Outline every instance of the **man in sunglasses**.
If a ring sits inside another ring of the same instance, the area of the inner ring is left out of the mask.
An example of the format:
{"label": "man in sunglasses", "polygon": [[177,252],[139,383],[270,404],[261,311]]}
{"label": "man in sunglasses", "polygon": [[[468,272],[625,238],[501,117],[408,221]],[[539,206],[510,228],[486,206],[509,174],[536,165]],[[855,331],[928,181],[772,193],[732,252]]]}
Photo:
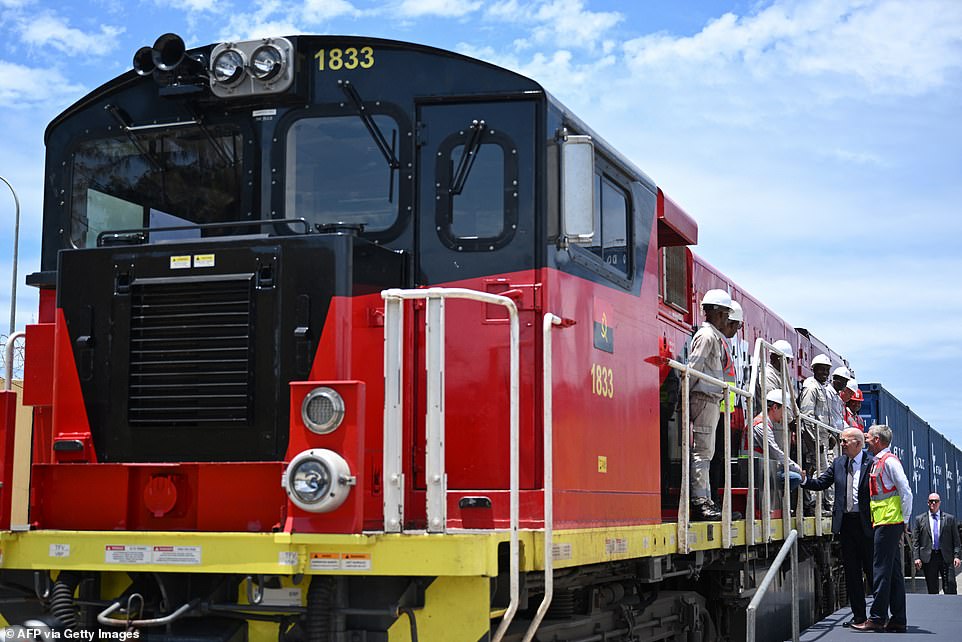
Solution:
{"label": "man in sunglasses", "polygon": [[873,576],[873,532],[870,509],[869,472],[875,461],[874,456],[864,450],[864,433],[860,430],[849,427],[842,432],[840,438],[843,454],[818,476],[804,482],[801,487],[812,490],[824,490],[832,486],[836,489],[832,518],[832,532],[839,538],[848,594],[853,618],[842,626],[862,625],[866,620],[865,576],[871,584]]}
{"label": "man in sunglasses", "polygon": [[938,493],[930,493],[928,500],[928,512],[917,516],[914,523],[913,542],[914,562],[917,569],[924,570],[928,594],[939,594],[939,578],[942,577],[942,586],[944,594],[957,594],[956,571],[962,564],[962,547],[955,517],[948,513],[941,511],[941,500]]}

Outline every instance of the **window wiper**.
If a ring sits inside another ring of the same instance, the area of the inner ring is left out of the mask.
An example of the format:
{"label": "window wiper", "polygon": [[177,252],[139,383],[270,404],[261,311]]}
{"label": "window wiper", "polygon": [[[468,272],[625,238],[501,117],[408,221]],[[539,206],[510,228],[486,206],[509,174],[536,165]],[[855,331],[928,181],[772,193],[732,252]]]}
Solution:
{"label": "window wiper", "polygon": [[470,126],[471,131],[467,142],[464,146],[463,152],[459,160],[459,164],[452,178],[450,186],[448,191],[450,195],[460,195],[466,183],[469,174],[477,157],[477,153],[480,149],[482,136],[486,127],[485,121],[481,120],[473,120]]}
{"label": "window wiper", "polygon": [[210,145],[225,164],[229,167],[234,167],[236,160],[233,154],[228,155],[228,151],[226,150],[218,143],[209,130],[204,124],[202,115],[197,111],[196,107],[191,106],[190,111],[196,125],[206,137]]}
{"label": "window wiper", "polygon": [[136,132],[136,129],[131,126],[125,113],[118,107],[112,104],[108,104],[104,108],[118,123],[125,134],[141,155],[148,160],[155,169],[161,172],[165,170],[161,163],[142,143]]}
{"label": "window wiper", "polygon": [[389,146],[385,137],[368,111],[354,86],[347,80],[338,80],[338,84],[354,105],[358,111],[358,115],[371,135],[375,143],[391,169],[391,181],[389,197],[393,194],[393,182],[394,170],[399,169],[400,164],[395,154],[396,132],[392,133],[392,142]]}

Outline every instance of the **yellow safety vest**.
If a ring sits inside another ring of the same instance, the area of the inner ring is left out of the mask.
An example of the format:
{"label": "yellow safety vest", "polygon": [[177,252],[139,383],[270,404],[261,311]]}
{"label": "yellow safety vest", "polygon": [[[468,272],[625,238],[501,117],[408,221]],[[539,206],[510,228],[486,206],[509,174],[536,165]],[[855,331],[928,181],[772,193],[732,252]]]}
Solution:
{"label": "yellow safety vest", "polygon": [[735,406],[737,398],[736,393],[731,389],[737,387],[736,371],[734,361],[731,356],[727,342],[722,344],[726,358],[723,364],[723,374],[722,379],[727,382],[729,389],[727,400],[724,397],[720,403],[720,409],[723,414],[728,410],[733,410]]}
{"label": "yellow safety vest", "polygon": [[898,459],[893,453],[888,452],[878,459],[872,469],[869,480],[870,496],[870,504],[873,526],[896,524],[902,524],[904,520],[902,511],[901,498],[895,485],[889,488],[884,485],[882,474],[886,459],[893,458]]}

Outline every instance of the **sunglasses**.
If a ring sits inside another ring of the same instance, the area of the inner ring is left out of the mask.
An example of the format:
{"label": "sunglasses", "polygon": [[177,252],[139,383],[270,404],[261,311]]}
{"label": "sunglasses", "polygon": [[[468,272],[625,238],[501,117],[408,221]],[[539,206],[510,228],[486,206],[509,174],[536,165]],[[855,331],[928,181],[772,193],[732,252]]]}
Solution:
{"label": "sunglasses", "polygon": [[940,500],[928,500],[928,503],[931,504],[936,504],[940,503]]}

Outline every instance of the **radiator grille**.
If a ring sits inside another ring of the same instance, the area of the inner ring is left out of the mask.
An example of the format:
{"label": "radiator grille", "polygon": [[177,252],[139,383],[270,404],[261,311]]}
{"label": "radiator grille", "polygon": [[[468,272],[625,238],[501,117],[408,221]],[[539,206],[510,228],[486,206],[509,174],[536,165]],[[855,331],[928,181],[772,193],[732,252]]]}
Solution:
{"label": "radiator grille", "polygon": [[253,365],[253,313],[251,278],[243,275],[235,278],[211,280],[135,281],[131,285],[130,364],[129,377],[128,421],[131,426],[161,426],[248,425],[251,420]]}

